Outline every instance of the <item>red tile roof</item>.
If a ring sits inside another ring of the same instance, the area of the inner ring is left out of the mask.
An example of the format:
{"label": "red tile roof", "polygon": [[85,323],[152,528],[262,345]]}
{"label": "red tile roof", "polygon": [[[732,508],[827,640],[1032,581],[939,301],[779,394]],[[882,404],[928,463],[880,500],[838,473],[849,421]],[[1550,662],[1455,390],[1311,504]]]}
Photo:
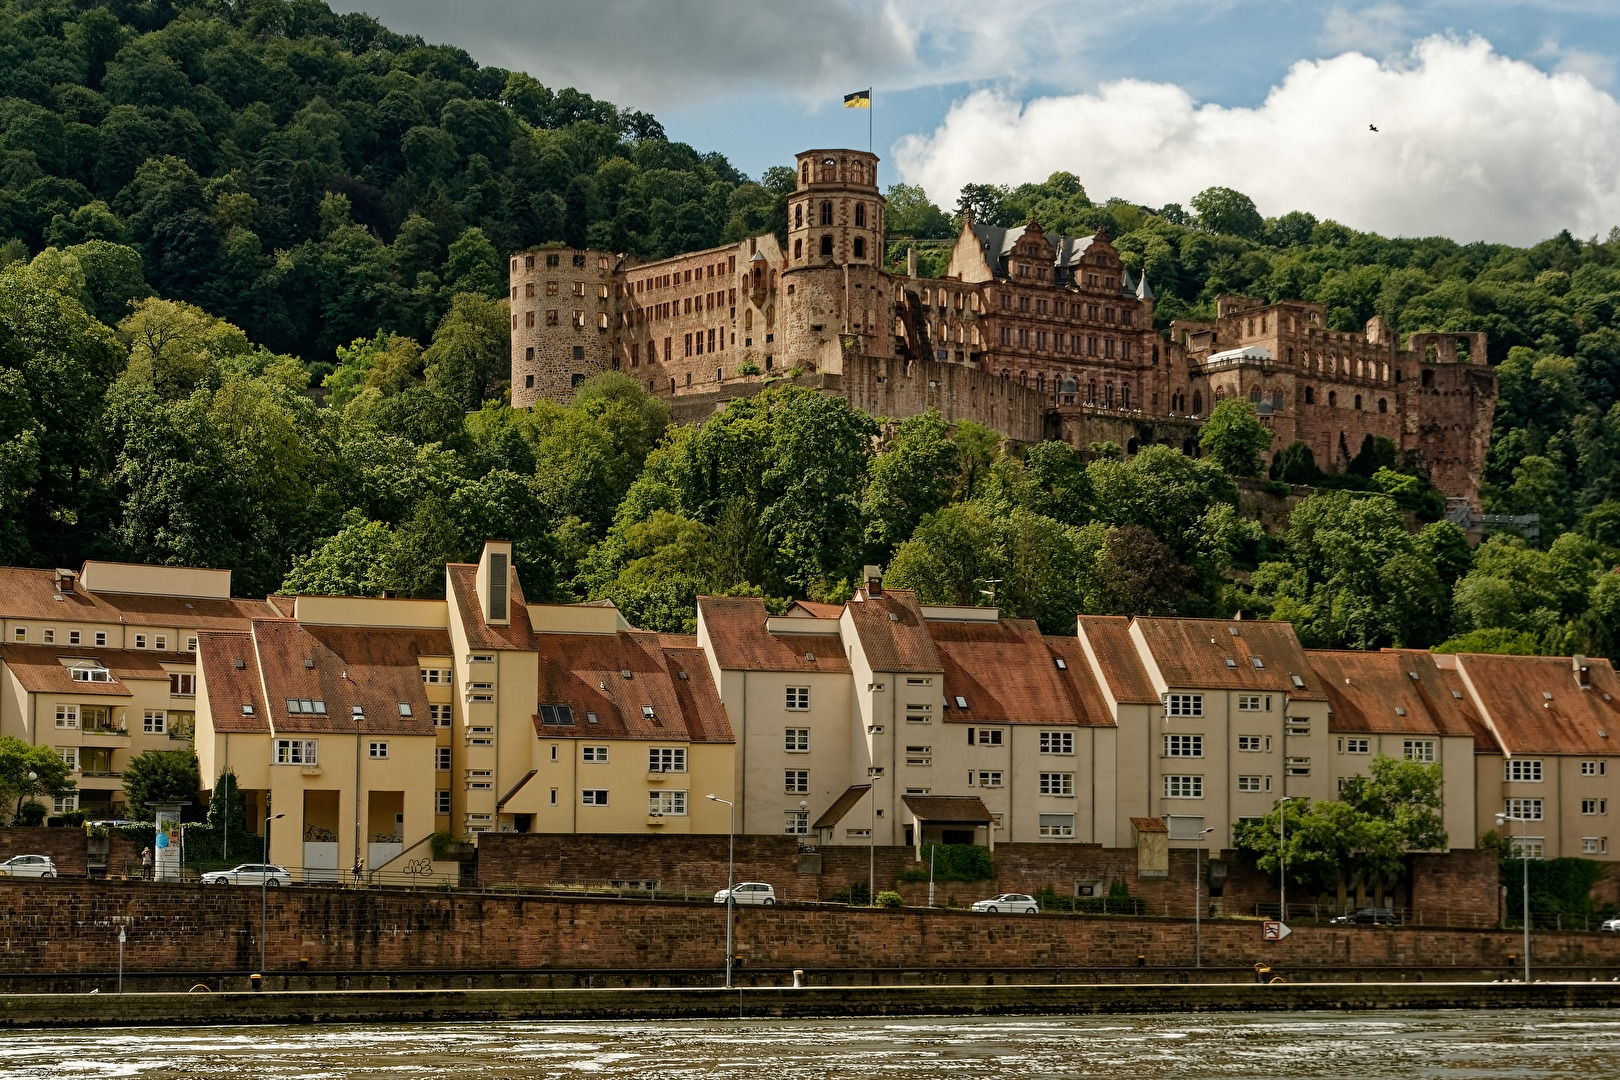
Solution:
{"label": "red tile roof", "polygon": [[846,607],[871,670],[897,673],[942,671],[942,663],[913,591],[884,589],[879,596],[871,596],[863,589]]}
{"label": "red tile roof", "polygon": [[971,824],[984,825],[995,820],[979,796],[904,795],[901,800],[919,822],[951,824]]}
{"label": "red tile roof", "polygon": [[[199,662],[207,695],[207,706],[214,730],[221,733],[245,733],[268,734],[270,730],[270,715],[259,683],[258,664],[251,633],[234,631],[203,631],[199,636]],[[243,705],[253,706],[253,715],[243,715]]]}
{"label": "red tile roof", "polygon": [[547,634],[540,639],[538,695],[540,704],[569,706],[573,725],[545,724],[541,715],[534,716],[535,733],[541,738],[597,738],[728,743],[734,741],[728,717],[720,700],[706,659],[695,638],[642,631],[622,631],[615,634]]}
{"label": "red tile roof", "polygon": [[818,818],[813,827],[817,829],[836,826],[862,799],[872,789],[870,784],[849,786]]}
{"label": "red tile roof", "polygon": [[767,612],[761,599],[743,597],[698,597],[700,616],[718,665],[722,670],[812,672],[848,672],[850,668],[844,645],[838,636],[822,634],[773,634],[766,630]]}
{"label": "red tile roof", "polygon": [[[122,680],[133,665],[119,665],[116,669],[111,662],[117,654],[116,650],[83,650],[78,647],[60,649],[54,646],[8,644],[0,646],[0,657],[26,692],[128,697],[132,694]],[[92,662],[92,666],[106,666],[110,674],[109,682],[79,682],[72,679],[67,665],[81,660]]]}
{"label": "red tile roof", "polygon": [[[438,630],[306,625],[279,619],[261,619],[252,624],[269,712],[275,732],[356,732],[364,734],[434,735],[420,674],[419,656],[445,656],[451,651],[448,633]],[[288,699],[324,700],[326,713],[292,713],[285,707]],[[400,702],[409,707],[410,715],[401,715]],[[356,704],[363,709],[359,718],[352,711]]]}
{"label": "red tile roof", "polygon": [[[1320,684],[1315,678],[1292,626],[1285,622],[1219,620],[1179,618],[1136,618],[1132,631],[1140,634],[1168,688],[1276,691],[1298,700],[1325,700]],[[1298,676],[1305,685],[1296,687],[1292,677]],[[1252,660],[1258,658],[1263,666],[1256,667]]]}
{"label": "red tile roof", "polygon": [[471,648],[497,650],[533,650],[534,637],[521,585],[515,568],[509,568],[510,586],[509,604],[510,626],[490,626],[485,623],[476,592],[477,564],[448,564],[447,577],[455,611],[460,617]]}
{"label": "red tile roof", "polygon": [[[1008,619],[992,623],[931,621],[926,624],[944,668],[945,721],[1021,724],[1076,724],[1086,726],[1113,726],[1113,719],[1074,638],[1044,638],[1033,621]],[[957,698],[965,700],[967,708],[958,707]],[[1066,670],[1057,668],[1058,658],[1063,660]]]}
{"label": "red tile roof", "polygon": [[1577,683],[1571,658],[1458,654],[1458,672],[1481,711],[1481,717],[1502,747],[1509,753],[1584,754],[1613,756],[1620,752],[1620,680],[1607,659],[1587,659],[1591,687],[1583,689]]}
{"label": "red tile roof", "polygon": [[841,617],[844,605],[817,602],[806,600],[795,600],[786,609],[785,614],[790,617],[804,617],[830,619],[837,619]]}
{"label": "red tile roof", "polygon": [[1078,634],[1081,644],[1095,661],[1095,666],[1113,700],[1123,703],[1142,704],[1156,704],[1159,700],[1129,631],[1130,619],[1117,616],[1080,616],[1078,620]]}
{"label": "red tile roof", "polygon": [[1426,651],[1368,652],[1309,650],[1305,654],[1326,693],[1330,707],[1329,730],[1333,732],[1457,736],[1473,735],[1469,724],[1442,671]]}
{"label": "red tile roof", "polygon": [[58,592],[54,570],[7,567],[0,567],[0,617],[48,622],[120,624],[188,629],[216,629],[245,628],[249,619],[272,614],[267,602],[234,598],[229,600],[89,592],[77,584],[69,593]]}

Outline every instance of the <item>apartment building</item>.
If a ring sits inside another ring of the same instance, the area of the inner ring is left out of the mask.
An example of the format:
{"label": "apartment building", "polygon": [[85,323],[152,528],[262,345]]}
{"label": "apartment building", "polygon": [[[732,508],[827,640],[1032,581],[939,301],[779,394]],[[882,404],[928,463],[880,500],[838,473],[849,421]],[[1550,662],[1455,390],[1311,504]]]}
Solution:
{"label": "apartment building", "polygon": [[[1611,812],[1620,812],[1620,755],[1613,743],[1620,734],[1620,682],[1609,660],[1594,658],[1525,657],[1461,655],[1438,660],[1450,662],[1490,739],[1490,749],[1476,754],[1477,833],[1494,829],[1510,838],[1517,852],[1528,846],[1531,858],[1581,857],[1615,859],[1614,843],[1620,836],[1611,826]],[[1518,820],[1496,824],[1499,813]]]}
{"label": "apartment building", "polygon": [[195,718],[198,635],[211,629],[244,628],[252,618],[275,614],[267,603],[232,598],[229,571],[133,565],[89,560],[79,571],[0,568],[0,732],[32,744],[52,746],[72,767],[77,791],[54,801],[55,813],[81,809],[96,818],[123,817],[127,812],[121,776],[130,759],[146,751],[190,748]]}

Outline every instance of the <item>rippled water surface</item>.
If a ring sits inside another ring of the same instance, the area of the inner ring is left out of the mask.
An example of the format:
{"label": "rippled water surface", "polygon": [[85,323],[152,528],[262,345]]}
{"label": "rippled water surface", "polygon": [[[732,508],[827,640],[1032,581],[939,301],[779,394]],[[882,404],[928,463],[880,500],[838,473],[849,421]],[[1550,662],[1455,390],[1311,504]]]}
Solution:
{"label": "rippled water surface", "polygon": [[0,1034],[0,1076],[22,1078],[126,1077],[155,1078],[251,1077],[366,1078],[460,1077],[745,1078],[1001,1078],[1247,1078],[1344,1077],[1413,1080],[1511,1077],[1620,1078],[1620,1016],[1610,1012],[1521,1012],[1356,1013],[1064,1018],[596,1023],[511,1023],[42,1031]]}

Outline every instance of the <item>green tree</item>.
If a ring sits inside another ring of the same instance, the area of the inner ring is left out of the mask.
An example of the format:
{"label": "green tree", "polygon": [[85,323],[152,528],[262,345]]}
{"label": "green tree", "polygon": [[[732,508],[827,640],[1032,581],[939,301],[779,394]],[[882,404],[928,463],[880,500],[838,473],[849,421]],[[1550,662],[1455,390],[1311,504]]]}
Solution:
{"label": "green tree", "polygon": [[1259,422],[1256,406],[1246,398],[1230,397],[1217,402],[1200,434],[1200,444],[1222,468],[1232,475],[1254,477],[1260,474],[1262,455],[1270,446],[1273,436],[1271,431]]}
{"label": "green tree", "polygon": [[10,808],[12,815],[21,814],[24,801],[37,797],[55,798],[68,794],[75,789],[70,767],[52,747],[27,743],[13,736],[0,736],[0,807]]}
{"label": "green tree", "polygon": [[941,509],[955,492],[962,477],[962,455],[937,411],[930,410],[899,422],[894,437],[872,461],[862,499],[866,538],[876,560],[881,563],[891,549],[911,535],[922,518]]}
{"label": "green tree", "polygon": [[461,293],[455,296],[448,311],[434,332],[432,343],[424,353],[427,387],[459,401],[466,410],[478,409],[485,401],[499,397],[510,373],[510,331],[505,306],[483,294]]}
{"label": "green tree", "polygon": [[1199,226],[1211,232],[1253,239],[1258,237],[1266,226],[1252,199],[1232,189],[1223,187],[1210,187],[1192,198],[1191,205],[1197,213]]}
{"label": "green tree", "polygon": [[193,805],[183,811],[183,816],[198,821],[201,809],[199,768],[195,752],[188,750],[147,750],[134,757],[124,766],[122,781],[131,817],[136,820],[151,821],[156,817],[152,804],[164,802],[188,802]]}

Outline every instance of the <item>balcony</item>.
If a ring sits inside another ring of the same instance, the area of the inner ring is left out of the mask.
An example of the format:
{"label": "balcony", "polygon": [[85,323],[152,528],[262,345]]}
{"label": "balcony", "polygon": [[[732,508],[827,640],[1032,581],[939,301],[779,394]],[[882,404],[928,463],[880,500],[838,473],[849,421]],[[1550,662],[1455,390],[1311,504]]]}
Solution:
{"label": "balcony", "polygon": [[85,735],[89,735],[101,737],[127,737],[129,733],[126,726],[114,726],[110,725],[81,726],[81,732]]}

